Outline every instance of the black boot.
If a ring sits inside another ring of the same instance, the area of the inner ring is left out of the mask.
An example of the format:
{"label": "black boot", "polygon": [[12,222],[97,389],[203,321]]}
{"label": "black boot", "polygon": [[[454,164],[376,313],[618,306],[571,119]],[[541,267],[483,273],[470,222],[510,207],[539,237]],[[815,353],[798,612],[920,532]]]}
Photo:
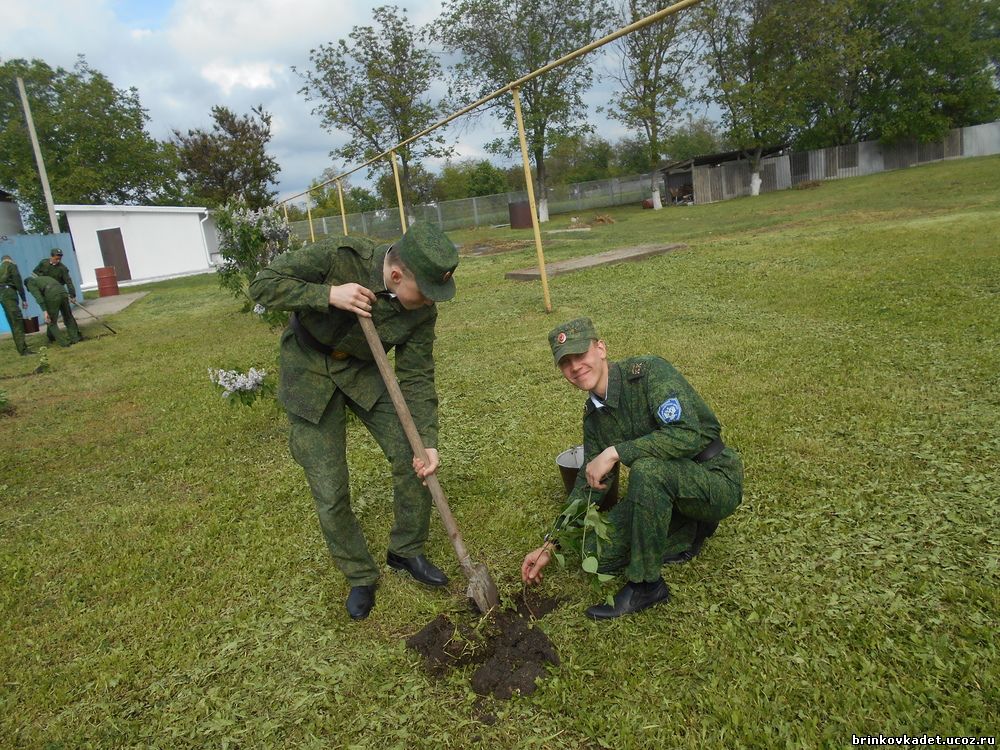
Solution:
{"label": "black boot", "polygon": [[698,522],[695,537],[691,547],[678,553],[665,555],[662,560],[662,564],[678,564],[688,562],[698,555],[702,549],[706,539],[714,534],[719,525],[718,522]]}
{"label": "black boot", "polygon": [[351,588],[346,604],[347,611],[352,619],[357,620],[363,619],[367,617],[375,604],[375,594],[376,584],[356,586]]}
{"label": "black boot", "polygon": [[407,572],[416,580],[430,586],[445,586],[449,580],[445,573],[438,568],[423,555],[412,557],[403,557],[388,551],[387,556],[387,564],[393,569]]}
{"label": "black boot", "polygon": [[670,595],[669,589],[663,579],[659,577],[658,581],[638,583],[627,582],[615,596],[613,605],[602,604],[592,606],[586,610],[586,614],[589,618],[597,620],[612,619],[624,615],[636,613],[660,603],[669,601]]}

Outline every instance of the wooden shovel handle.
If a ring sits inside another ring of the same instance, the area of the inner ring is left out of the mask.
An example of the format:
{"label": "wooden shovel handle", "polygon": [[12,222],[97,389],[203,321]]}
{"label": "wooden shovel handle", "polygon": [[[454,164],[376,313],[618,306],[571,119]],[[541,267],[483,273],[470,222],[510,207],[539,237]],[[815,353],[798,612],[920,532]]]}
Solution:
{"label": "wooden shovel handle", "polygon": [[[371,319],[367,317],[358,316],[359,322],[395,408],[414,455],[428,465],[428,457],[423,443],[401,391],[395,374],[390,365],[381,341]],[[467,573],[472,570],[472,564],[457,525],[436,475],[431,473],[425,479],[435,505],[441,517],[460,563]]]}

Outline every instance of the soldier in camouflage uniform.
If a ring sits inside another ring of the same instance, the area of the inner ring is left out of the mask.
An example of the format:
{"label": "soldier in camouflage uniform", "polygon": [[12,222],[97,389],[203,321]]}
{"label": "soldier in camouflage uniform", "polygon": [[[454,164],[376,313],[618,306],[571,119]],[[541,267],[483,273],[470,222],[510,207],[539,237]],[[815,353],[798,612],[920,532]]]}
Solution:
{"label": "soldier in camouflage uniform", "polygon": [[[28,306],[25,295],[22,279],[17,266],[10,255],[4,255],[0,261],[0,303],[3,307],[14,342],[16,350],[22,355],[29,355],[34,353],[27,347],[21,307],[26,310]],[[20,309],[17,303],[20,298]]]}
{"label": "soldier in camouflage uniform", "polygon": [[[614,605],[595,605],[586,611],[591,619],[608,619],[637,612],[669,599],[669,591],[659,571],[664,562],[684,562],[698,553],[705,538],[713,533],[719,521],[733,513],[742,500],[743,467],[739,455],[722,443],[717,417],[686,380],[667,361],[653,355],[608,362],[605,343],[599,339],[590,319],[580,318],[558,327],[548,334],[555,361],[570,384],[589,392],[584,411],[584,462],[568,503],[591,494],[591,500],[599,503],[610,482],[605,479],[621,463],[630,468],[627,496],[610,511],[611,540],[601,546],[599,572],[620,572],[628,580],[614,598]],[[541,547],[527,554],[521,567],[525,583],[538,583],[556,542],[548,537]],[[673,554],[677,539],[689,527],[695,528],[694,541],[684,554]],[[596,546],[584,550],[584,554],[596,554]]]}
{"label": "soldier in camouflage uniform", "polygon": [[[430,586],[444,586],[449,579],[422,554],[428,535],[431,497],[422,480],[437,469],[437,398],[434,379],[433,345],[438,302],[453,298],[456,289],[452,275],[458,263],[457,249],[441,231],[429,224],[418,221],[392,247],[353,237],[334,237],[282,255],[260,273],[248,288],[252,299],[268,308],[292,311],[290,324],[281,337],[281,365],[278,397],[290,419],[290,448],[294,459],[304,468],[315,502],[321,529],[333,559],[352,587],[346,606],[352,619],[366,618],[374,604],[379,572],[351,506],[346,456],[345,407],[353,410],[377,441],[392,467],[395,522],[390,534],[387,564]],[[386,351],[395,347],[395,373],[428,454],[429,466],[413,455],[356,316],[371,317]]]}
{"label": "soldier in camouflage uniform", "polygon": [[34,274],[25,281],[25,286],[43,309],[45,321],[47,325],[46,334],[49,341],[56,343],[63,347],[69,347],[72,342],[67,333],[61,330],[58,325],[58,319],[62,310],[68,303],[68,297],[66,289],[53,278],[36,274]]}
{"label": "soldier in camouflage uniform", "polygon": [[78,325],[72,312],[71,303],[76,303],[76,292],[69,269],[66,265],[62,263],[63,251],[58,248],[52,248],[49,259],[40,261],[33,271],[34,275],[50,277],[66,288],[67,294],[61,303],[59,311],[67,330],[70,343],[76,343],[83,340]]}

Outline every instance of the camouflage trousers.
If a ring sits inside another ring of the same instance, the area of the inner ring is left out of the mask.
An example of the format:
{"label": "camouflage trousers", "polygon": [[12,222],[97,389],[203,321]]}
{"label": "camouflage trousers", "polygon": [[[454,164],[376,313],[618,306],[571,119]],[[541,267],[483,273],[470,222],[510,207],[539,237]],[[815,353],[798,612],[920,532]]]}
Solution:
{"label": "camouflage trousers", "polygon": [[0,289],[0,299],[14,342],[16,350],[21,353],[27,349],[23,318],[19,304],[19,298],[17,292],[12,289]]}
{"label": "camouflage trousers", "polygon": [[360,419],[378,443],[391,465],[393,483],[394,523],[389,539],[389,551],[405,557],[421,555],[428,536],[431,499],[429,491],[415,473],[412,466],[413,455],[388,394],[383,394],[370,411],[362,408],[338,388],[317,425],[290,413],[290,448],[294,460],[303,467],[313,496],[321,530],[333,560],[351,586],[370,585],[379,578],[379,569],[370,552],[360,524],[351,507],[348,467],[346,457],[346,408],[350,408]]}
{"label": "camouflage trousers", "polygon": [[[664,555],[691,547],[698,521],[717,522],[732,514],[742,501],[742,466],[739,458],[730,448],[723,455],[711,462],[700,464],[688,459],[674,459],[668,460],[645,458],[635,461],[630,468],[626,497],[611,509],[607,517],[612,526],[610,542],[602,542],[599,559],[601,572],[620,572],[631,582],[654,581],[659,578]],[[596,547],[589,538],[587,554],[596,554]],[[724,468],[725,472],[714,470],[715,466]]]}
{"label": "camouflage trousers", "polygon": [[[57,343],[62,347],[66,347],[73,343],[81,341],[82,337],[78,326],[72,313],[68,295],[65,290],[59,289],[45,295],[43,307],[49,316],[49,322],[46,329],[46,337],[50,342]],[[58,325],[58,320],[61,315],[67,332],[63,332]]]}

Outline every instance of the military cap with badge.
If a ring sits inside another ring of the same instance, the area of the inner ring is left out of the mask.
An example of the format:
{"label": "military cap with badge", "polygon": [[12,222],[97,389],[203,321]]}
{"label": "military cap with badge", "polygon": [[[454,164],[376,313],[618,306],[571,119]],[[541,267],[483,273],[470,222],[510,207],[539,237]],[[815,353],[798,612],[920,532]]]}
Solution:
{"label": "military cap with badge", "polygon": [[548,336],[555,363],[558,367],[560,361],[564,356],[572,354],[582,354],[588,351],[592,341],[598,340],[596,329],[590,318],[583,317],[575,319],[554,328]]}
{"label": "military cap with badge", "polygon": [[456,288],[453,276],[459,260],[457,247],[437,226],[427,222],[415,222],[394,245],[399,257],[415,277],[420,292],[429,299],[438,302],[450,300],[455,296]]}

